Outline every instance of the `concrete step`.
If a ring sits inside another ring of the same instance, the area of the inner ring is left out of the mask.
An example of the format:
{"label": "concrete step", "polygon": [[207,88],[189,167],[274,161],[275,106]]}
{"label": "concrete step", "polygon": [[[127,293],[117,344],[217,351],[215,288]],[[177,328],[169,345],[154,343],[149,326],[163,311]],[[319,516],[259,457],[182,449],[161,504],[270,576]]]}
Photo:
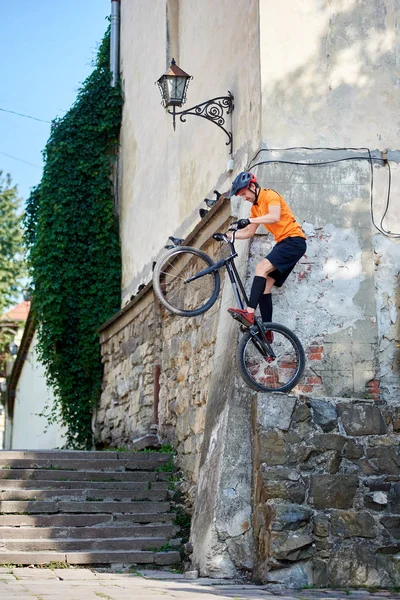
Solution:
{"label": "concrete step", "polygon": [[0,453],[0,468],[15,469],[55,469],[79,471],[104,470],[113,470],[117,471],[126,470],[150,470],[163,467],[172,460],[171,454],[164,452],[111,452],[77,453],[65,451],[43,452],[24,451],[18,452],[3,449]]}
{"label": "concrete step", "polygon": [[120,527],[135,524],[152,524],[167,523],[171,524],[175,518],[175,514],[167,512],[159,513],[152,512],[116,514],[107,514],[99,512],[94,514],[37,514],[33,515],[25,514],[12,514],[0,515],[0,527],[34,527],[38,528],[45,527],[89,527],[107,525]]}
{"label": "concrete step", "polygon": [[145,501],[129,502],[105,501],[103,502],[89,501],[9,501],[5,500],[0,502],[0,514],[15,514],[26,513],[31,514],[68,513],[108,513],[112,514],[123,513],[135,514],[140,513],[164,513],[170,510],[170,502],[149,502]]}
{"label": "concrete step", "polygon": [[73,461],[80,460],[90,460],[91,462],[102,461],[113,461],[118,460],[122,461],[141,462],[151,461],[156,457],[162,462],[168,462],[171,457],[171,453],[155,452],[140,452],[100,451],[85,451],[63,450],[0,450],[0,460],[50,460],[69,460]]}
{"label": "concrete step", "polygon": [[117,501],[160,501],[167,500],[168,496],[168,490],[164,489],[158,490],[150,489],[136,490],[90,489],[92,488],[82,489],[60,489],[55,490],[23,489],[0,491],[0,501],[31,501],[35,500],[39,501],[50,500],[92,501],[96,500]]}
{"label": "concrete step", "polygon": [[34,450],[22,449],[20,450],[0,450],[0,459],[4,458],[13,459],[22,459],[26,458],[31,459],[43,458],[47,459],[62,456],[66,458],[81,459],[86,459],[88,458],[93,460],[97,458],[104,459],[109,458],[115,460],[119,455],[134,454],[129,452],[107,451],[92,451],[70,450]]}
{"label": "concrete step", "polygon": [[128,538],[104,538],[98,539],[95,537],[83,539],[40,539],[8,540],[0,539],[0,551],[21,552],[35,552],[52,551],[63,552],[80,551],[84,552],[99,551],[149,550],[154,551],[159,549],[167,544],[167,538],[146,538],[142,537]]}
{"label": "concrete step", "polygon": [[17,526],[13,527],[7,526],[0,527],[0,541],[17,540],[28,540],[32,538],[36,540],[46,539],[51,540],[73,539],[112,538],[169,538],[174,537],[177,533],[178,527],[169,523],[151,524],[145,524],[130,526],[98,525],[95,527],[86,526],[78,527],[45,527],[35,527],[34,522],[31,527],[27,526]]}
{"label": "concrete step", "polygon": [[130,565],[143,564],[170,565],[180,563],[181,560],[179,552],[175,551],[162,552],[142,551],[103,551],[78,552],[70,552],[66,553],[60,552],[15,552],[0,551],[0,564],[20,564],[24,565],[39,564],[47,564],[57,562],[77,565],[90,564],[122,564]]}
{"label": "concrete step", "polygon": [[87,471],[76,471],[67,469],[63,470],[53,469],[20,469],[6,468],[0,469],[0,480],[13,480],[17,479],[22,480],[49,481],[62,481],[66,480],[71,481],[128,482],[168,481],[172,474],[171,472],[141,471],[102,471],[95,468],[95,463],[92,462],[93,470]]}
{"label": "concrete step", "polygon": [[174,524],[175,515],[171,510],[169,496],[171,455],[166,453],[140,453],[20,450],[22,451],[0,451],[0,564],[45,564],[57,562],[79,565],[102,564],[128,564],[169,565],[181,562],[179,551],[156,551],[167,544],[168,539],[178,535],[179,527]]}
{"label": "concrete step", "polygon": [[95,470],[109,471],[140,470],[150,470],[165,466],[171,459],[171,454],[159,453],[134,453],[119,457],[113,458],[96,458],[95,460],[87,458],[75,459],[77,458],[65,458],[61,455],[56,456],[49,458],[11,458],[7,456],[0,457],[0,468],[5,469],[43,469],[66,470],[88,471]]}
{"label": "concrete step", "polygon": [[53,490],[61,489],[68,490],[86,490],[90,488],[91,490],[98,489],[106,490],[110,489],[127,490],[146,490],[150,489],[154,491],[168,490],[169,486],[169,482],[165,481],[123,481],[119,482],[107,481],[89,481],[45,480],[40,481],[36,479],[32,480],[6,479],[0,479],[0,491],[24,489],[26,490],[30,489]]}

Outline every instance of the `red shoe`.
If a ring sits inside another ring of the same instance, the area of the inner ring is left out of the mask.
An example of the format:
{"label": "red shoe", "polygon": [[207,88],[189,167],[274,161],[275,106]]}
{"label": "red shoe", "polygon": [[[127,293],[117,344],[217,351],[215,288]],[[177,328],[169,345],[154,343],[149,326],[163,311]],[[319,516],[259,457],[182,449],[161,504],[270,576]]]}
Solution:
{"label": "red shoe", "polygon": [[250,313],[246,310],[230,308],[229,307],[228,311],[232,316],[235,319],[239,321],[244,325],[247,327],[254,325],[254,313]]}

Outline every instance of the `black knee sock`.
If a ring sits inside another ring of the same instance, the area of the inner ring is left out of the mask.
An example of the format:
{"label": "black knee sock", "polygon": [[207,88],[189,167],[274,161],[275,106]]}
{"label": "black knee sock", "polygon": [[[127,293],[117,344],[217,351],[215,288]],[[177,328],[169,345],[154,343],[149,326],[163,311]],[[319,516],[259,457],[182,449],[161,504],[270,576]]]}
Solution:
{"label": "black knee sock", "polygon": [[259,305],[260,310],[261,314],[262,322],[271,322],[272,320],[273,309],[272,300],[272,293],[264,294],[260,297]]}
{"label": "black knee sock", "polygon": [[248,306],[254,309],[256,309],[259,303],[260,299],[263,294],[265,288],[266,282],[266,278],[259,276],[255,276],[252,285]]}

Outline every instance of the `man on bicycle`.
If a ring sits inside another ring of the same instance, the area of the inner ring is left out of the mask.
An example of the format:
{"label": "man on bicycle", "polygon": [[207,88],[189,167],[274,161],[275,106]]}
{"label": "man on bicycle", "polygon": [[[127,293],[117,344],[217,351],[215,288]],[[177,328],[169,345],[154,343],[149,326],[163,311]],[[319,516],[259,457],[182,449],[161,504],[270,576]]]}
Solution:
{"label": "man on bicycle", "polygon": [[296,264],[306,252],[306,237],[283,197],[277,192],[271,189],[261,189],[255,176],[249,172],[241,172],[233,181],[229,196],[240,196],[252,205],[249,219],[243,219],[231,224],[238,229],[235,239],[247,239],[253,237],[258,227],[262,224],[274,237],[276,244],[270,253],[256,265],[255,274],[252,285],[248,305],[246,310],[231,308],[227,310],[233,317],[248,327],[254,324],[254,313],[259,304],[262,322],[271,322],[273,310],[271,292],[273,286],[281,287]]}

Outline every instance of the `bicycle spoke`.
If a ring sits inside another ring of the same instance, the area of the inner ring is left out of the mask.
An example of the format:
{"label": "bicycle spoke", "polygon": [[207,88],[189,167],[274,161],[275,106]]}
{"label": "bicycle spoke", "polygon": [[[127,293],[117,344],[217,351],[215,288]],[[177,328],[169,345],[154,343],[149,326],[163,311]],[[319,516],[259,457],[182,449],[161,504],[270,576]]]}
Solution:
{"label": "bicycle spoke", "polygon": [[271,327],[273,339],[270,345],[274,355],[270,355],[266,346],[258,339],[252,339],[249,334],[240,346],[240,364],[245,379],[251,387],[260,391],[286,391],[291,389],[298,380],[304,367],[303,351],[300,343],[290,331],[281,326]]}
{"label": "bicycle spoke", "polygon": [[219,277],[217,273],[208,273],[190,281],[188,280],[208,268],[212,262],[207,255],[199,250],[185,250],[175,252],[172,256],[167,256],[165,262],[159,264],[155,271],[157,280],[156,291],[161,302],[172,311],[183,316],[193,316],[193,313],[203,312],[211,306],[210,301],[214,302],[219,290]]}

